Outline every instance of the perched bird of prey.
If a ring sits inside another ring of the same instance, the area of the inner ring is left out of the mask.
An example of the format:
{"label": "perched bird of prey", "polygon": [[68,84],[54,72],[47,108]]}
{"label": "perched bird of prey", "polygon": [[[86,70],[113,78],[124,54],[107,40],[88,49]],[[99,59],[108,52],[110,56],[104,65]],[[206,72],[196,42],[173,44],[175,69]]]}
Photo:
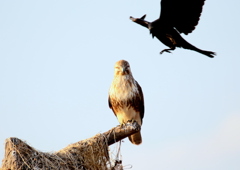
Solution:
{"label": "perched bird of prey", "polygon": [[[142,123],[142,120],[144,116],[144,99],[142,90],[140,86],[133,76],[128,62],[124,60],[121,60],[115,63],[114,72],[114,78],[110,87],[108,100],[109,106],[112,109],[120,124],[124,124],[128,122],[129,121],[136,121],[141,127]],[[138,145],[142,143],[141,133],[140,131],[130,136],[129,135],[129,140],[134,144]]]}
{"label": "perched bird of prey", "polygon": [[149,29],[151,34],[153,38],[156,37],[164,44],[171,49],[165,49],[160,52],[161,55],[164,52],[170,52],[170,50],[175,50],[176,47],[178,47],[196,51],[209,57],[213,58],[215,54],[214,52],[202,50],[192,45],[182,38],[180,34],[183,33],[187,35],[193,31],[197,25],[201,14],[203,5],[205,0],[161,0],[161,10],[160,17],[156,20],[152,22],[145,21],[146,14],[140,18],[136,18],[130,17],[131,20]]}

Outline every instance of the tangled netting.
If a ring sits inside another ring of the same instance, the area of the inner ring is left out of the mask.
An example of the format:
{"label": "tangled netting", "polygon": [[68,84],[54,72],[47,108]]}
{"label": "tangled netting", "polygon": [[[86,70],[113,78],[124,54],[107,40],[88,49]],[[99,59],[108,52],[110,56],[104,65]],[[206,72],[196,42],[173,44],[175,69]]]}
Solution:
{"label": "tangled netting", "polygon": [[54,153],[50,153],[42,152],[38,151],[21,140],[16,138],[10,138],[6,139],[5,148],[5,156],[2,162],[2,166],[0,170],[61,170],[108,170],[112,169],[110,164],[108,150],[108,146],[105,138],[102,134],[98,134],[92,138],[80,141],[76,143],[70,145],[63,149],[59,151]]}

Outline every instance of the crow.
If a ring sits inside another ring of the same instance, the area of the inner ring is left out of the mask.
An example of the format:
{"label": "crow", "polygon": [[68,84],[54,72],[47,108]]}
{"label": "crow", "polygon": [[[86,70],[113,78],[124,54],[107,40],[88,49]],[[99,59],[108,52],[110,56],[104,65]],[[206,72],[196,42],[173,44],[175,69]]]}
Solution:
{"label": "crow", "polygon": [[160,4],[161,10],[160,17],[156,20],[152,22],[145,21],[146,14],[139,18],[134,18],[130,15],[130,19],[134,22],[143,26],[149,29],[151,34],[154,39],[155,36],[159,40],[171,49],[163,49],[160,53],[166,52],[171,53],[170,51],[175,49],[177,47],[196,51],[209,57],[212,58],[217,54],[215,52],[202,50],[192,45],[185,40],[180,34],[183,33],[187,35],[193,31],[198,24],[202,12],[202,8],[205,0],[161,0]]}

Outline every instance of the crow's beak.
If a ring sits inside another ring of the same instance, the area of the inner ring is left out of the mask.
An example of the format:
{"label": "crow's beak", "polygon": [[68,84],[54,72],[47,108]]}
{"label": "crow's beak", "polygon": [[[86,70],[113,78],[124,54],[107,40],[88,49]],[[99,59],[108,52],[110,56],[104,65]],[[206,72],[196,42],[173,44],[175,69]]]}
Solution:
{"label": "crow's beak", "polygon": [[133,21],[136,21],[136,19],[131,16],[130,15],[130,19]]}
{"label": "crow's beak", "polygon": [[144,20],[144,18],[147,16],[145,15],[140,18],[133,18],[131,15],[130,18],[132,21],[145,27],[148,28],[149,22]]}

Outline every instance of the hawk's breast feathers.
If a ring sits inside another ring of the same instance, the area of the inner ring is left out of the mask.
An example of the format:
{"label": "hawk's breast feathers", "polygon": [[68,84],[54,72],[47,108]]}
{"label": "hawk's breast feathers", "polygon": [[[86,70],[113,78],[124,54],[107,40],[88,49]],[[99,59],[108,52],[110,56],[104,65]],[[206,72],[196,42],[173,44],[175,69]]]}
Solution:
{"label": "hawk's breast feathers", "polygon": [[112,85],[110,88],[109,95],[109,106],[114,112],[117,117],[117,115],[116,114],[123,109],[128,110],[131,108],[136,112],[137,112],[141,115],[140,116],[142,120],[144,116],[144,102],[142,90],[140,86],[137,81],[133,80],[129,80],[129,78],[125,76],[121,76],[121,77],[114,78]]}

